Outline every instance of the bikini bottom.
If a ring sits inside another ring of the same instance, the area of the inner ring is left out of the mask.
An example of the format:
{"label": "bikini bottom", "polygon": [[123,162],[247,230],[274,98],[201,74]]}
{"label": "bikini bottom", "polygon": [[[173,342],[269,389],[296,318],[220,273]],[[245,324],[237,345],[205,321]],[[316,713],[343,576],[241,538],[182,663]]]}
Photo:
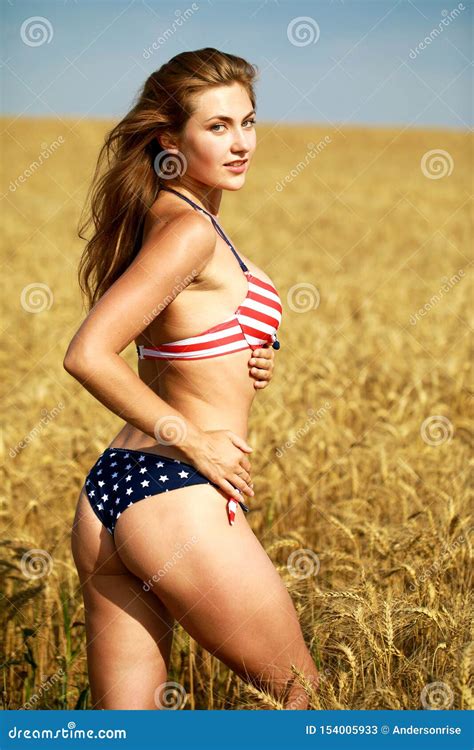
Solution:
{"label": "bikini bottom", "polygon": [[[126,509],[142,499],[178,488],[202,484],[211,484],[217,486],[190,464],[179,460],[149,452],[122,448],[107,448],[100,456],[87,475],[84,486],[87,496],[94,511],[109,533],[113,536],[117,520]],[[240,499],[239,504],[246,513],[250,510]]]}

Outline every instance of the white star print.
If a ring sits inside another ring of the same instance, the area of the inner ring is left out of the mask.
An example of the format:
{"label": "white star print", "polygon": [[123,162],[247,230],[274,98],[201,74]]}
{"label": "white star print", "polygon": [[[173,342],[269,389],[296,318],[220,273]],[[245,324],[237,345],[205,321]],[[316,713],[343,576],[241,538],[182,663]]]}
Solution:
{"label": "white star print", "polygon": [[121,514],[121,512],[118,512],[116,518],[118,519]]}
{"label": "white star print", "polygon": [[189,472],[187,472],[183,470],[182,470],[177,474],[182,478],[187,478],[189,476]]}
{"label": "white star print", "polygon": [[102,473],[102,469],[101,469],[97,471],[97,475],[101,475]]}
{"label": "white star print", "polygon": [[111,478],[116,478],[118,476],[118,472],[114,472],[111,476],[113,477]]}
{"label": "white star print", "polygon": [[114,457],[116,454],[117,453],[114,452],[110,453],[110,457]]}
{"label": "white star print", "polygon": [[132,479],[131,475],[127,475],[126,480],[127,482],[131,480]]}
{"label": "white star print", "polygon": [[117,466],[117,462],[113,462],[109,465],[112,467]]}
{"label": "white star print", "polygon": [[159,462],[155,464],[157,465],[156,466],[160,468],[164,466],[164,463],[163,462]]}
{"label": "white star print", "polygon": [[145,480],[141,482],[141,486],[144,487],[148,487],[150,482],[147,480]]}
{"label": "white star print", "polygon": [[146,473],[147,471],[148,470],[144,467],[142,467],[139,471],[140,474]]}
{"label": "white star print", "polygon": [[101,499],[105,501],[108,500],[108,496],[107,494],[103,494],[105,495],[101,496]]}
{"label": "white star print", "polygon": [[93,490],[89,492],[89,496],[92,497],[94,497],[95,493],[95,491]]}
{"label": "white star print", "polygon": [[128,458],[130,454],[128,453],[127,452],[124,456],[124,458]]}
{"label": "white star print", "polygon": [[145,456],[144,455],[140,455],[138,459],[139,462],[141,462],[145,460]]}
{"label": "white star print", "polygon": [[134,489],[130,488],[126,490],[126,494],[128,495],[132,494],[133,490]]}
{"label": "white star print", "polygon": [[168,481],[168,479],[169,479],[167,475],[161,475],[159,478],[160,481]]}
{"label": "white star print", "polygon": [[104,508],[103,504],[99,503],[97,506],[98,509],[101,510]]}
{"label": "white star print", "polygon": [[174,459],[174,462],[179,463],[181,463],[181,461],[177,459]]}
{"label": "white star print", "polygon": [[125,468],[127,471],[131,469],[132,467],[131,463],[130,465],[129,463]]}
{"label": "white star print", "polygon": [[113,490],[116,491],[118,488],[118,484],[114,484],[113,486]]}
{"label": "white star print", "polygon": [[104,481],[99,481],[98,484],[101,488],[105,483]]}
{"label": "white star print", "polygon": [[115,504],[119,504],[120,500],[120,498],[117,498],[115,502]]}
{"label": "white star print", "polygon": [[127,507],[129,507],[133,505],[133,502],[130,502]]}

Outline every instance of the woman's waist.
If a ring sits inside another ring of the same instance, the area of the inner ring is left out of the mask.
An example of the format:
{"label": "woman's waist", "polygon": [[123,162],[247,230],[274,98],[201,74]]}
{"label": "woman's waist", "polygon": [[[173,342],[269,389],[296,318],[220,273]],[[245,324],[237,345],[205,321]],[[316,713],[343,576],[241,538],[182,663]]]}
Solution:
{"label": "woman's waist", "polygon": [[185,441],[186,421],[190,422],[202,431],[229,430],[247,440],[249,408],[243,405],[229,404],[229,397],[225,403],[217,404],[191,398],[185,398],[181,392],[179,398],[165,397],[159,392],[160,397],[173,409],[182,414],[183,420],[173,414],[166,420],[166,413],[160,423],[160,437],[155,439],[128,423],[124,426],[111,442],[108,447],[142,450],[186,461],[186,455],[179,446]]}

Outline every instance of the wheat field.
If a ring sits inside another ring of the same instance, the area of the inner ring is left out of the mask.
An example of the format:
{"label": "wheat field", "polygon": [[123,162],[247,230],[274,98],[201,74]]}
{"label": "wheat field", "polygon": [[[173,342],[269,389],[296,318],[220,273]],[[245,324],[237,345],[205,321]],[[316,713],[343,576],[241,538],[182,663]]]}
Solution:
{"label": "wheat field", "polygon": [[[473,709],[471,564],[473,523],[469,480],[471,383],[469,266],[471,248],[472,136],[463,132],[401,128],[277,126],[266,124],[257,127],[258,147],[245,187],[239,194],[224,194],[220,219],[238,248],[266,271],[280,291],[284,309],[273,382],[254,399],[249,436],[256,493],[247,518],[283,578],[298,611],[305,638],[321,674],[320,691],[311,694],[312,709]],[[2,383],[5,420],[2,441],[1,557],[2,701],[3,709],[91,709],[87,677],[83,604],[68,541],[76,503],[86,472],[123,424],[62,369],[63,355],[84,314],[75,272],[83,245],[75,233],[104,133],[113,123],[99,120],[2,119],[3,178],[3,310]],[[185,709],[282,709],[278,701],[246,684],[176,625],[169,679],[186,690]],[[136,367],[133,345],[123,355]]]}

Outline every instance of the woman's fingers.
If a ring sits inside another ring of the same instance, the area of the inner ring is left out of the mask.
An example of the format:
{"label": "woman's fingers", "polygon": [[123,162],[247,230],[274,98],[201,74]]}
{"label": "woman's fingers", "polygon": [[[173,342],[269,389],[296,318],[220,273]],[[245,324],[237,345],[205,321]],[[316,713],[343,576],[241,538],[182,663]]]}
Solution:
{"label": "woman's fingers", "polygon": [[[238,475],[237,473],[230,477],[230,480],[229,480],[234,487],[241,490],[241,491],[250,496],[254,496],[254,491],[248,482],[244,479],[244,475],[240,470]],[[250,483],[250,476],[248,480]]]}
{"label": "woman's fingers", "polygon": [[263,379],[268,380],[271,378],[273,366],[265,367],[259,365],[255,365],[250,368],[251,374],[259,379]]}
{"label": "woman's fingers", "polygon": [[263,388],[267,386],[270,382],[273,376],[273,368],[268,370],[261,368],[251,368],[250,372],[251,376],[254,380],[254,388]]}
{"label": "woman's fingers", "polygon": [[274,365],[274,349],[270,347],[268,348],[258,349],[254,350],[252,356],[249,361],[250,374],[255,379],[254,387],[259,388],[265,387],[272,378]]}
{"label": "woman's fingers", "polygon": [[[242,482],[246,484],[247,486],[251,486],[252,482],[252,480],[250,475],[251,474],[246,471],[245,471],[240,467],[239,467],[236,472],[236,476],[238,476]],[[242,489],[243,488],[239,485],[235,485],[237,486]],[[229,481],[233,481],[232,479]]]}
{"label": "woman's fingers", "polygon": [[[242,499],[241,491],[246,494],[251,496],[254,494],[252,490],[245,483],[240,481],[237,475],[234,475],[232,482],[222,479],[219,483],[220,488],[225,492],[227,496],[231,496],[238,501]],[[243,485],[241,488],[239,484]],[[241,492],[239,492],[240,488]]]}
{"label": "woman's fingers", "polygon": [[241,499],[241,493],[228,481],[223,479],[219,482],[219,486],[227,497],[231,496],[237,501]]}
{"label": "woman's fingers", "polygon": [[273,366],[274,355],[272,353],[274,349],[268,349],[264,350],[255,350],[252,355],[249,361],[249,365],[252,366],[267,370],[272,368]]}

